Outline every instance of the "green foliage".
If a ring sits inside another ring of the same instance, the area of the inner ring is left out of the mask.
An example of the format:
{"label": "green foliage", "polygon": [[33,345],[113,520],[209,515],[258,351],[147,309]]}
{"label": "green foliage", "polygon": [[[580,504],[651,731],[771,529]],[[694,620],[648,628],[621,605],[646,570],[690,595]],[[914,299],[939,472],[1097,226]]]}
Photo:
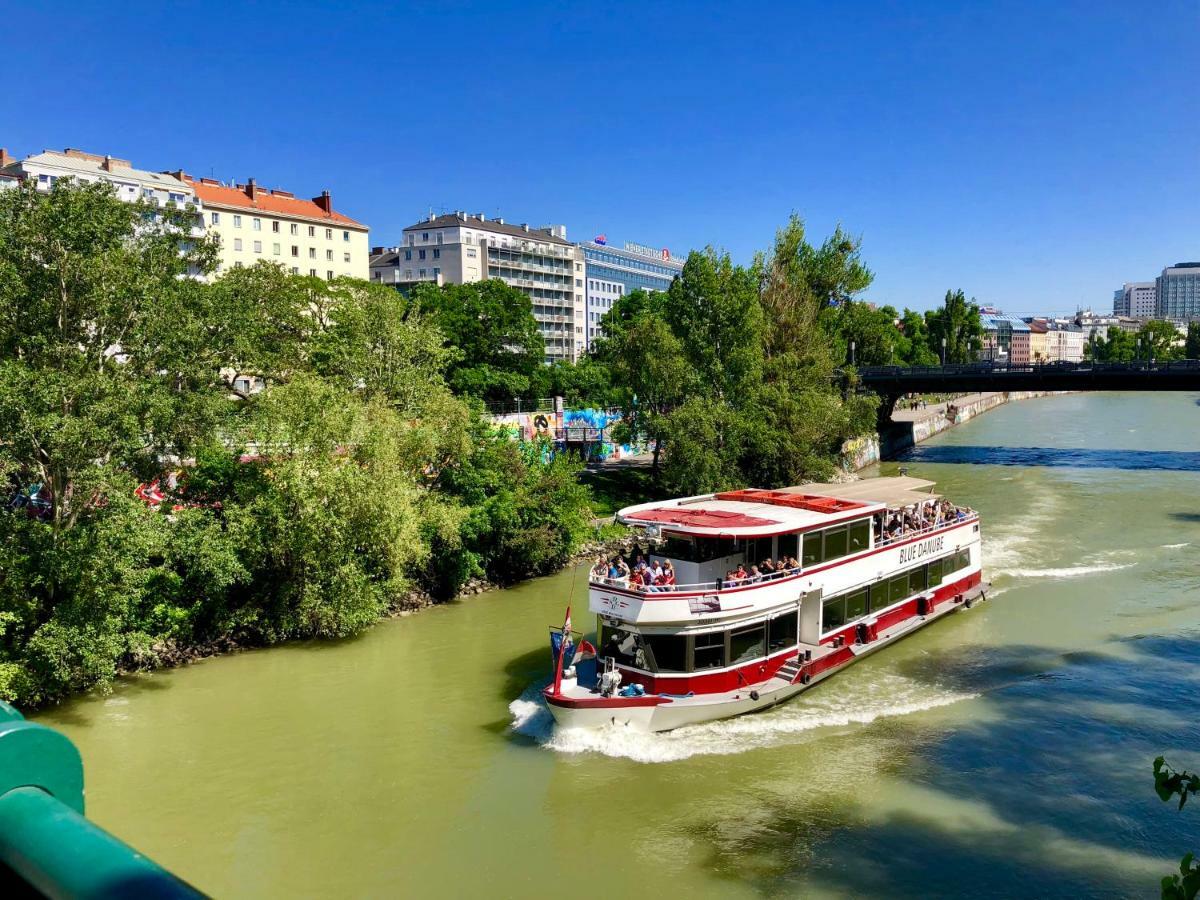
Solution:
{"label": "green foliage", "polygon": [[457,350],[456,358],[448,368],[447,380],[455,392],[487,400],[508,400],[516,396],[527,396],[544,359],[544,342],[532,311],[532,302],[527,295],[497,279],[470,284],[437,286],[423,283],[413,290],[412,301],[429,315],[432,322]]}
{"label": "green foliage", "polygon": [[1184,358],[1191,360],[1200,359],[1200,322],[1193,321],[1188,324],[1183,353]]}
{"label": "green foliage", "polygon": [[[1169,802],[1178,796],[1178,810],[1182,810],[1189,796],[1200,794],[1200,775],[1181,770],[1176,770],[1165,763],[1164,757],[1160,756],[1154,760],[1153,768],[1155,791],[1162,802]],[[1200,863],[1190,851],[1180,861],[1179,874],[1165,875],[1161,881],[1161,895],[1164,900],[1193,900],[1200,892]]]}
{"label": "green foliage", "polygon": [[947,364],[964,364],[976,360],[982,348],[983,328],[978,305],[973,300],[968,301],[962,290],[951,291],[947,290],[942,308],[932,310],[925,315],[928,332],[929,350],[936,356],[941,356],[944,340],[944,359]]}
{"label": "green foliage", "polygon": [[[338,637],[362,631],[419,586],[448,597],[472,574],[508,580],[549,571],[564,562],[589,533],[590,509],[575,461],[532,455],[492,432],[476,406],[453,395],[447,375],[466,393],[521,391],[541,372],[542,346],[526,297],[495,282],[412,299],[367,282],[293,277],[266,263],[208,281],[187,276],[212,271],[213,245],[191,237],[192,210],[156,211],[118,201],[104,185],[79,185],[63,180],[47,193],[28,185],[0,194],[0,469],[12,496],[29,496],[38,485],[50,508],[0,511],[0,698],[36,705],[111,680],[119,670],[155,665],[187,648],[223,640],[263,643],[294,637]],[[133,495],[137,484],[164,476],[178,469],[178,486],[162,481],[168,499],[153,510]],[[232,374],[254,375],[267,387],[242,396],[231,387]],[[578,379],[592,390],[605,374],[593,371]]]}

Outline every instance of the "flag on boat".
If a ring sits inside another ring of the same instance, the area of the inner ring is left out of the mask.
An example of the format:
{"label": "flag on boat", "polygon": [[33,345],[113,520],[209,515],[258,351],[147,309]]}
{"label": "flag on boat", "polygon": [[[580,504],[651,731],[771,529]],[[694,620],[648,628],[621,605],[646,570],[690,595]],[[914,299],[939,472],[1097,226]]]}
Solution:
{"label": "flag on boat", "polygon": [[591,659],[595,659],[596,655],[596,648],[585,639],[580,642],[578,649],[571,660],[569,665],[574,666],[581,662]]}
{"label": "flag on boat", "polygon": [[[561,656],[569,659],[573,649],[573,642],[569,632],[564,632],[552,626],[550,629],[550,639],[552,655],[552,664],[557,666]],[[566,646],[563,645],[565,641]]]}

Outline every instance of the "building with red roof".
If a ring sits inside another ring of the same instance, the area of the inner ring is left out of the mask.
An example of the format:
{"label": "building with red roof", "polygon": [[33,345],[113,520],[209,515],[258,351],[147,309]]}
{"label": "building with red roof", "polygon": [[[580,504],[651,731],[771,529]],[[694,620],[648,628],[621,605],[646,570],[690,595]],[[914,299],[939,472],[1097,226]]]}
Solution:
{"label": "building with red roof", "polygon": [[283,265],[291,273],[329,279],[344,276],[367,279],[369,274],[369,230],[367,226],[333,209],[329,190],[312,199],[302,199],[285,190],[260,188],[252,178],[246,184],[226,184],[214,179],[192,177],[183,171],[171,173],[192,188],[203,206],[206,230],[220,239],[219,272],[238,267],[249,267],[263,260]]}

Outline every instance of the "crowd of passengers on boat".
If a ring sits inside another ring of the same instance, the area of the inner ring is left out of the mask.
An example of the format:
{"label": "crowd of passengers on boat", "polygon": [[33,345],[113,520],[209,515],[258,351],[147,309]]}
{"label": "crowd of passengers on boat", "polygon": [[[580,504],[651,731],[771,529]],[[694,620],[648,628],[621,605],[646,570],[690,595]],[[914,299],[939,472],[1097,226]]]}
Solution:
{"label": "crowd of passengers on boat", "polygon": [[[625,587],[644,592],[666,592],[689,589],[688,585],[678,585],[674,566],[670,558],[652,558],[649,562],[636,545],[628,556],[599,557],[590,572],[592,582]],[[872,516],[874,546],[885,546],[893,542],[965,520],[970,512],[947,500],[933,498]],[[866,519],[846,525],[805,533],[803,550],[804,565],[811,565],[866,549]],[[802,564],[795,556],[784,554],[781,550],[778,560],[768,556],[756,564],[740,563],[716,583],[717,590],[765,582],[800,572]],[[834,551],[832,538],[820,547],[828,532],[837,532],[841,539]],[[861,522],[862,536],[857,539],[854,533]]]}

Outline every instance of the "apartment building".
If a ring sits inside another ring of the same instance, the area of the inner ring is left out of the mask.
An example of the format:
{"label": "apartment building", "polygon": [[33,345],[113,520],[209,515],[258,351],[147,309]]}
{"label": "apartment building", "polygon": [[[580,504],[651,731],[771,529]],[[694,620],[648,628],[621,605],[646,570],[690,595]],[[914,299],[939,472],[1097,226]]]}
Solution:
{"label": "apartment building", "polygon": [[371,280],[406,289],[417,283],[462,284],[497,278],[529,295],[545,346],[545,361],[576,360],[583,351],[586,339],[585,332],[584,257],[579,248],[567,241],[565,225],[539,227],[509,223],[502,218],[489,218],[483,213],[472,215],[462,212],[433,216],[404,229],[401,247],[374,248],[371,258]]}
{"label": "apartment building", "polygon": [[1029,324],[1019,318],[991,311],[981,314],[981,321],[984,329],[983,344],[983,359],[1005,361],[1012,365],[1028,365],[1031,361],[1031,333]]}
{"label": "apartment building", "polygon": [[195,179],[181,171],[172,174],[192,188],[202,205],[206,231],[219,237],[218,273],[237,267],[248,267],[264,260],[282,265],[293,274],[312,276],[329,280],[342,276],[369,278],[369,230],[366,226],[333,209],[331,196],[328,190],[313,199],[302,199],[285,190],[260,188],[252,178],[244,184],[226,184],[210,178]]}
{"label": "apartment building", "polygon": [[592,342],[600,333],[599,322],[620,297],[633,290],[666,291],[674,279],[682,272],[684,260],[673,256],[668,248],[659,249],[631,242],[625,242],[623,248],[609,246],[606,236],[600,235],[593,241],[580,243],[585,260],[585,290],[587,317],[584,346],[590,348]]}

